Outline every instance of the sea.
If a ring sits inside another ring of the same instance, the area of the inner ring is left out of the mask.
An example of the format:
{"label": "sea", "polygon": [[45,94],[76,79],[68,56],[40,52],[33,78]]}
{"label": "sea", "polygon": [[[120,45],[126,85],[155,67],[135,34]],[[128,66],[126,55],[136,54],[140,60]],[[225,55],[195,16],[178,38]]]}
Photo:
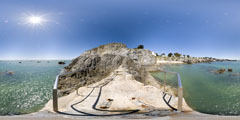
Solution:
{"label": "sea", "polygon": [[10,61],[0,61],[0,115],[15,115],[31,113],[36,112],[43,108],[48,101],[52,98],[52,91],[53,85],[57,75],[59,74],[64,67],[70,63],[69,59],[65,65],[59,65],[57,60],[25,60],[21,61],[17,60],[12,60]]}
{"label": "sea", "polygon": [[[177,72],[180,74],[183,87],[183,91],[184,97],[188,105],[195,110],[202,113],[212,114],[219,115],[240,115],[240,61],[225,61],[223,62],[202,63],[192,64],[166,65],[163,65],[161,68],[165,70]],[[176,75],[167,74],[167,84],[173,86],[175,89],[177,86],[177,79]],[[164,74],[165,73],[155,72],[151,74],[156,78],[163,84]],[[213,72],[220,69],[227,69],[223,74],[218,74]],[[228,72],[228,69],[232,69],[232,72]]]}
{"label": "sea", "polygon": [[[160,68],[170,71],[174,71],[180,73],[181,78],[183,86],[183,94],[186,101],[189,106],[195,110],[199,112],[211,114],[224,115],[240,115],[240,61],[226,61],[224,62],[200,63],[188,65],[189,64],[169,65],[164,65]],[[60,73],[64,66],[68,65],[71,61],[66,61],[66,65],[58,65],[58,61],[52,61],[42,60],[40,61],[30,60],[28,61],[0,61],[0,115],[15,115],[26,114],[36,112],[42,109],[45,105],[52,97],[52,91],[53,85],[57,75]],[[167,84],[173,87],[177,88],[177,77],[171,74],[167,74]],[[163,82],[164,74],[159,72],[155,72],[151,74],[161,82]],[[218,70],[223,68],[226,69],[226,72],[222,74],[216,74],[214,71]],[[228,72],[227,69],[232,69],[232,72]],[[14,74],[7,74],[7,72],[11,72]]]}

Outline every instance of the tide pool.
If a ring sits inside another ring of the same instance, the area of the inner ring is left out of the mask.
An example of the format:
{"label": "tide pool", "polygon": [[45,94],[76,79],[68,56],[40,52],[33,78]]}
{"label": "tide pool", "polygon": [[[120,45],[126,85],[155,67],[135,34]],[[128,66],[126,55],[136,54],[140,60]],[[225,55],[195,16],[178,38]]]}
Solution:
{"label": "tide pool", "polygon": [[[57,74],[59,74],[61,70],[65,65],[58,65],[58,61],[20,61],[23,63],[19,63],[19,61],[0,61],[0,115],[13,115],[30,113],[35,112],[39,110],[44,107],[45,104],[51,99],[52,95],[52,88]],[[6,74],[7,71],[11,71],[15,73],[12,75]],[[67,65],[70,61],[66,61]]]}
{"label": "tide pool", "polygon": [[[165,65],[162,67],[166,70],[178,72],[180,73],[184,90],[184,96],[188,105],[195,110],[203,113],[223,115],[240,115],[240,76],[237,75],[240,73],[240,61],[235,62],[231,62],[225,61],[227,62],[212,62],[211,64],[207,63],[202,63],[189,65],[185,64],[179,65]],[[226,68],[224,69],[232,68],[234,72],[230,72],[226,71],[224,74],[217,74],[212,71],[214,71],[222,68]],[[176,77],[167,77],[168,84],[173,84],[171,85],[176,86]],[[159,80],[162,81],[164,77],[162,73],[152,73],[153,76]]]}

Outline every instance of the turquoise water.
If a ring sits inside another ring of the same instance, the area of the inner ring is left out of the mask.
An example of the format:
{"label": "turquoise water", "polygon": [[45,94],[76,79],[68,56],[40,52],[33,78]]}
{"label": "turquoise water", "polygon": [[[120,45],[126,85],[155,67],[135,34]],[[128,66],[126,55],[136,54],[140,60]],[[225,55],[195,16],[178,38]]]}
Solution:
{"label": "turquoise water", "polygon": [[[166,70],[175,71],[180,73],[184,89],[184,96],[189,106],[195,110],[204,113],[223,115],[240,115],[240,76],[234,75],[240,73],[240,61],[236,62],[213,62],[212,64],[204,63],[195,64],[189,65],[183,64],[185,65],[168,65],[164,66]],[[223,74],[216,74],[212,71],[220,69],[221,68],[232,68],[234,72],[229,72],[227,71]],[[176,83],[171,82],[176,81],[176,77],[168,77],[168,82],[176,86]],[[159,73],[154,73],[153,76],[162,80],[164,75]]]}
{"label": "turquoise water", "polygon": [[[56,76],[61,70],[64,66],[60,65],[58,65],[58,61],[42,61],[38,64],[37,61],[22,61],[22,63],[19,63],[19,61],[0,61],[0,115],[10,115],[23,114],[35,112],[39,110],[44,107],[44,106],[52,96],[52,89]],[[14,73],[15,74],[11,75],[6,74],[6,71],[13,71]],[[69,63],[69,61],[65,62]]]}

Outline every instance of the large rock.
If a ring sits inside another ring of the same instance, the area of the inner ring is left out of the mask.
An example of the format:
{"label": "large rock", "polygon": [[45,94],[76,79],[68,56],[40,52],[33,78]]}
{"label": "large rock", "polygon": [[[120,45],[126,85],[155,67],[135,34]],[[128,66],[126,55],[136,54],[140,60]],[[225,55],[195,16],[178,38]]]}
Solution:
{"label": "large rock", "polygon": [[65,67],[65,73],[66,75],[61,75],[59,78],[59,84],[58,88],[60,89],[60,93],[59,91],[60,96],[65,95],[66,95],[72,92],[76,89],[80,87],[94,83],[98,81],[99,81],[107,76],[113,71],[118,68],[122,65],[124,68],[128,69],[128,72],[133,75],[135,79],[141,82],[144,82],[144,77],[146,73],[144,67],[141,66],[144,65],[150,65],[155,64],[155,57],[152,53],[151,51],[142,49],[131,49],[127,48],[125,44],[117,43],[113,43],[111,44],[103,45],[93,49],[85,52],[80,56],[73,60],[69,65]]}
{"label": "large rock", "polygon": [[79,57],[83,56],[96,55],[103,56],[105,54],[110,54],[117,55],[125,57],[129,57],[129,58],[134,60],[143,65],[149,65],[154,64],[156,63],[156,59],[152,51],[144,49],[129,49],[125,44],[119,43],[112,43],[110,44],[102,45],[96,48],[94,48],[83,53],[84,54]]}
{"label": "large rock", "polygon": [[214,72],[218,74],[222,74],[227,70],[225,69],[220,69]]}

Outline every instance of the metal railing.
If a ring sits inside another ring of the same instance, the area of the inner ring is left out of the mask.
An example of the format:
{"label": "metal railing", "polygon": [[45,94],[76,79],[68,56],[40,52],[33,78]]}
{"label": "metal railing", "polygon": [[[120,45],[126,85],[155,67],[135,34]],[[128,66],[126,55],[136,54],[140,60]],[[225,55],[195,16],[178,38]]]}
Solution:
{"label": "metal railing", "polygon": [[53,97],[53,109],[56,113],[58,110],[58,93],[56,92],[58,92],[57,88],[58,90],[58,85],[59,75],[57,75],[54,85],[53,90],[53,95],[52,93]]}
{"label": "metal railing", "polygon": [[68,72],[64,74],[60,74],[56,76],[56,78],[53,88],[53,94],[52,92],[53,100],[53,111],[57,112],[58,110],[58,88],[59,76],[61,75],[66,76],[64,75],[69,75],[74,73],[76,72]]}
{"label": "metal railing", "polygon": [[174,74],[178,75],[177,76],[178,84],[177,92],[178,100],[178,104],[177,109],[180,113],[182,110],[183,96],[183,90],[180,74],[176,72],[167,71],[165,70],[161,70],[159,71],[164,73],[164,84],[163,82],[164,86],[164,94],[166,91],[166,86],[167,76],[166,78],[167,74],[167,73]]}
{"label": "metal railing", "polygon": [[[178,75],[177,76],[178,82],[178,91],[177,89],[178,93],[177,91],[178,97],[178,103],[177,110],[181,112],[182,110],[183,94],[183,89],[181,79],[180,74],[176,72],[167,71],[163,70],[160,70],[160,72],[164,72],[164,92],[166,92],[166,77],[167,75],[165,74],[169,73]],[[60,74],[56,76],[56,78],[53,88],[53,111],[57,112],[58,110],[58,83]],[[69,73],[61,74],[62,75],[66,75],[74,73],[75,72],[67,72]]]}

